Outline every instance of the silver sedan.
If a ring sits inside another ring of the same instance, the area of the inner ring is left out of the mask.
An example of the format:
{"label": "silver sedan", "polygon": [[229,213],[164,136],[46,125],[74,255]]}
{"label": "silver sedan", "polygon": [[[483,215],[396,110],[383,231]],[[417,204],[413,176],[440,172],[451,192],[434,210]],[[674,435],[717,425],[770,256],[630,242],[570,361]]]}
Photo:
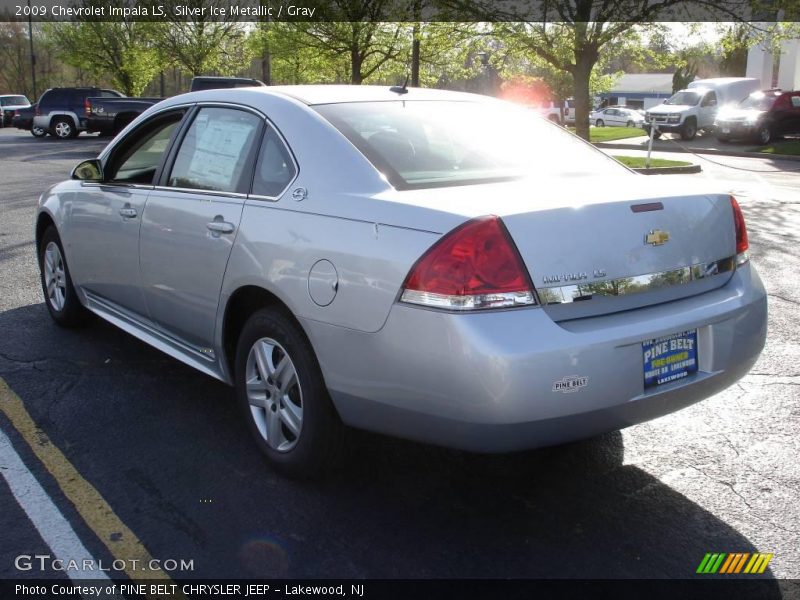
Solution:
{"label": "silver sedan", "polygon": [[478,452],[503,452],[555,444],[629,426],[685,407],[730,386],[750,369],[764,347],[767,307],[765,291],[749,259],[746,226],[736,199],[693,180],[655,180],[635,174],[564,130],[520,108],[485,97],[431,90],[352,86],[302,86],[205,91],[173,97],[150,108],[115,138],[98,158],[77,165],[71,178],[41,195],[36,220],[36,240],[47,310],[60,326],[78,325],[92,313],[206,374],[233,385],[257,444],[275,467],[292,476],[314,475],[338,459],[347,426]]}

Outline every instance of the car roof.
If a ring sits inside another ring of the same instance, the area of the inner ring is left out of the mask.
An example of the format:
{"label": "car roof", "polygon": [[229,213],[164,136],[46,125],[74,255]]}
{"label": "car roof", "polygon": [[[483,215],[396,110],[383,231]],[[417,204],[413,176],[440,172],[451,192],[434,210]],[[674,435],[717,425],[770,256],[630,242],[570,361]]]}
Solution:
{"label": "car roof", "polygon": [[428,100],[475,101],[481,99],[494,100],[490,97],[467,93],[425,88],[406,88],[408,93],[402,94],[391,91],[390,86],[338,85],[297,85],[293,86],[271,86],[259,89],[266,93],[273,93],[290,97],[308,105],[361,102],[408,100]]}

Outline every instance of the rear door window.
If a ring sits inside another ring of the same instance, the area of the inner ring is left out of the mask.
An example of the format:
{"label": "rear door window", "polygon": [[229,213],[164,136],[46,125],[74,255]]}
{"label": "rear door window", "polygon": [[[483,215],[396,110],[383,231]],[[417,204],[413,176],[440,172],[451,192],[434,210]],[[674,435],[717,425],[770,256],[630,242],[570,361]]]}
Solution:
{"label": "rear door window", "polygon": [[225,192],[248,193],[258,141],[264,120],[249,111],[219,107],[205,107],[200,109],[182,141],[167,182],[169,187]]}

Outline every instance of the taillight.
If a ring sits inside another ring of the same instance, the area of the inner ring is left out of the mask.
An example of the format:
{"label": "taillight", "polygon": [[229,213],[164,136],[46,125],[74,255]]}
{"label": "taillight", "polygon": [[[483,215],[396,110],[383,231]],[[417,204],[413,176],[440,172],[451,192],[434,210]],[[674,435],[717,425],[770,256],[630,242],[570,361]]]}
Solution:
{"label": "taillight", "polygon": [[38,104],[34,107],[34,116],[40,116],[40,110]]}
{"label": "taillight", "polygon": [[514,243],[501,220],[494,215],[471,220],[445,235],[424,254],[411,269],[404,283],[401,301],[414,304],[457,310],[501,308],[535,304],[534,289],[518,251]]}
{"label": "taillight", "polygon": [[84,109],[86,117],[91,116],[91,104],[88,98],[86,98],[84,102]]}
{"label": "taillight", "polygon": [[735,229],[736,245],[737,265],[743,265],[749,261],[749,255],[748,251],[749,245],[747,230],[743,214],[737,200],[731,195],[730,200],[733,211],[734,223]]}

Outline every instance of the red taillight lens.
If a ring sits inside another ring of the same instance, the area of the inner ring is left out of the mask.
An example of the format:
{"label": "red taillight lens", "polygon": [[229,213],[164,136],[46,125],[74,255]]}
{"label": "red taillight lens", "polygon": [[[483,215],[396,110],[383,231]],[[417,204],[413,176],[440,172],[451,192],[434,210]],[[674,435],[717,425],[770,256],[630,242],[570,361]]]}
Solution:
{"label": "red taillight lens", "polygon": [[747,251],[749,247],[749,243],[747,231],[743,214],[737,200],[731,195],[730,200],[733,211],[736,241],[736,245],[737,263],[740,265],[746,263],[749,259]]}
{"label": "red taillight lens", "polygon": [[410,303],[460,310],[495,308],[535,304],[532,284],[518,251],[501,220],[494,215],[469,221],[443,237],[420,258],[407,276],[401,300]]}
{"label": "red taillight lens", "polygon": [[40,116],[40,111],[38,105],[38,103],[34,108],[34,116]]}
{"label": "red taillight lens", "polygon": [[87,117],[91,115],[91,104],[88,98],[86,98],[84,102],[84,106],[85,114]]}

